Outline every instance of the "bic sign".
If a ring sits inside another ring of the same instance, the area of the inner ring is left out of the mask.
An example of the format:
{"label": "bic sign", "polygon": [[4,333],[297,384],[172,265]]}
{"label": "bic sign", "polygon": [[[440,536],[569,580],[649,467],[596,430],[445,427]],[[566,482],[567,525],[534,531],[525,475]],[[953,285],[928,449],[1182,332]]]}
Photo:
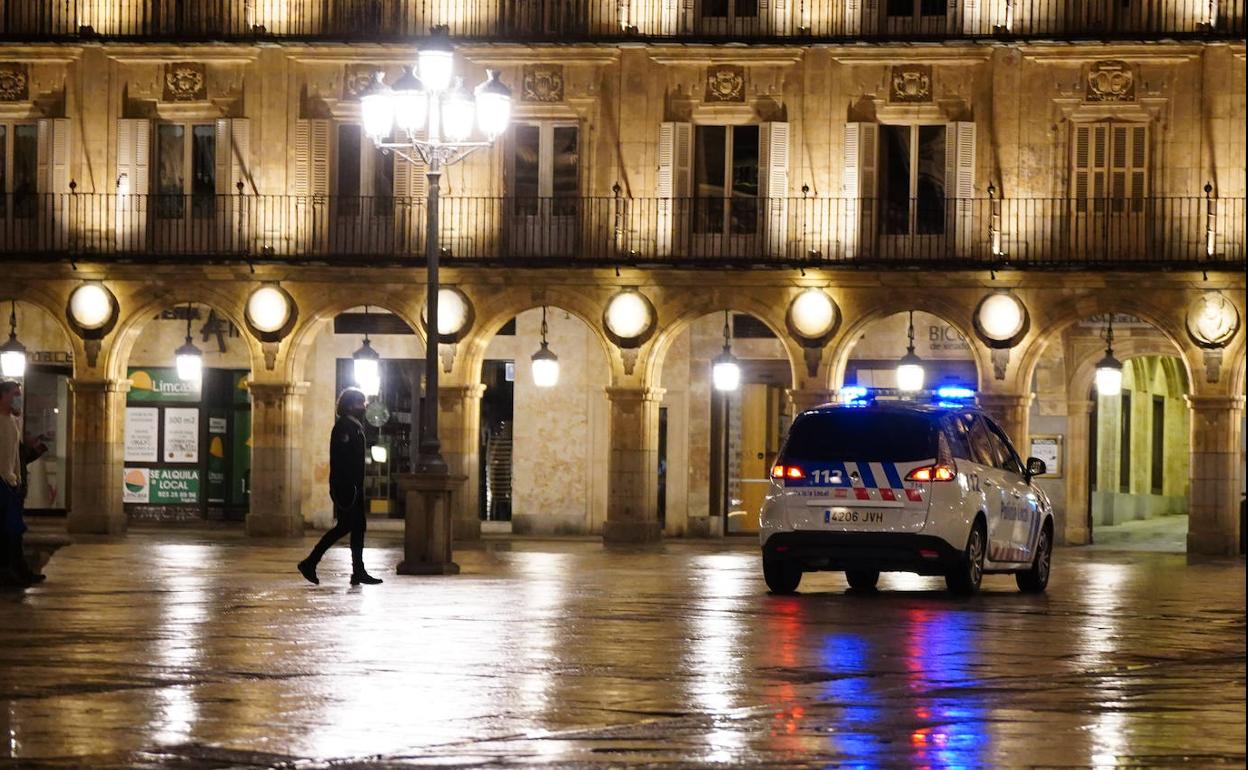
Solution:
{"label": "bic sign", "polygon": [[968,351],[970,347],[965,338],[957,329],[950,325],[930,325],[928,336],[930,349],[934,351]]}

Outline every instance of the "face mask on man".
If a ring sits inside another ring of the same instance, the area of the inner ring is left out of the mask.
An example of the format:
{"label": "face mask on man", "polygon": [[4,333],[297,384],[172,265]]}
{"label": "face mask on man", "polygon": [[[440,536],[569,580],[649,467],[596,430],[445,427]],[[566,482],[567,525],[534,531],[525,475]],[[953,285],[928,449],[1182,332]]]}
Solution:
{"label": "face mask on man", "polygon": [[20,415],[23,405],[23,397],[19,395],[12,398],[10,402],[10,411],[15,416]]}

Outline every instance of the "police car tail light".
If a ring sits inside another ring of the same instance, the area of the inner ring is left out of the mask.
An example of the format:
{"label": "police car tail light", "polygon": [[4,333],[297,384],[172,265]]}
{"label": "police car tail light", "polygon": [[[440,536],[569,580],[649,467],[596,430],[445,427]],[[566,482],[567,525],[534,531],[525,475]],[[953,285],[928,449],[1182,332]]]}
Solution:
{"label": "police car tail light", "polygon": [[800,466],[790,465],[778,464],[772,468],[771,474],[773,479],[782,480],[800,480],[805,478],[805,472]]}
{"label": "police car tail light", "polygon": [[909,472],[906,477],[906,481],[923,482],[944,482],[953,481],[956,477],[956,470],[953,466],[942,463],[916,468]]}

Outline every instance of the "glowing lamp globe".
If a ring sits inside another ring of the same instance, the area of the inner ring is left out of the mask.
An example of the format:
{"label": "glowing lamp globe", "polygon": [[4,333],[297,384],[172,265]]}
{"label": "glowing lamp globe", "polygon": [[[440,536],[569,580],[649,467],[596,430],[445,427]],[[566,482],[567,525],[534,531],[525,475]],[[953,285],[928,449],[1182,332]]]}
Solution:
{"label": "glowing lamp globe", "polygon": [[487,80],[476,88],[477,116],[480,129],[491,141],[502,134],[508,128],[511,112],[511,90],[502,83],[497,70],[487,70]]}
{"label": "glowing lamp globe", "polygon": [[17,340],[15,335],[11,334],[10,339],[0,347],[0,375],[9,378],[22,378],[25,374],[27,363],[26,347]]}
{"label": "glowing lamp globe", "polygon": [[394,124],[402,131],[408,134],[414,134],[424,129],[428,116],[428,97],[423,84],[408,67],[391,89]]}
{"label": "glowing lamp globe", "polygon": [[897,388],[901,391],[909,393],[917,392],[922,390],[925,382],[925,370],[919,357],[910,351],[900,360],[896,369],[896,378]]}
{"label": "glowing lamp globe", "polygon": [[606,325],[611,333],[624,340],[631,340],[639,338],[648,331],[653,322],[649,305],[643,296],[635,290],[626,290],[615,295],[609,302],[605,316]]}
{"label": "glowing lamp globe", "polygon": [[247,308],[247,315],[251,323],[257,330],[267,333],[275,333],[281,330],[286,324],[290,317],[290,304],[284,292],[273,286],[262,286],[254,291],[248,299]]}
{"label": "glowing lamp globe", "polygon": [[417,65],[419,77],[427,89],[435,93],[446,91],[452,85],[453,67],[453,48],[447,36],[438,34],[432,37],[420,50],[417,55]]}
{"label": "glowing lamp globe", "polygon": [[1103,396],[1115,396],[1121,394],[1123,377],[1123,365],[1111,354],[1107,354],[1097,365],[1095,376],[1095,382],[1098,395]]}
{"label": "glowing lamp globe", "polygon": [[442,129],[447,139],[453,142],[461,142],[467,140],[471,134],[475,119],[475,106],[471,95],[463,88],[462,83],[457,82],[454,88],[447,95],[442,106]]}
{"label": "glowing lamp globe", "polygon": [[452,288],[440,288],[438,295],[438,332],[440,336],[453,337],[463,331],[468,321],[469,311],[468,302],[462,293]]}
{"label": "glowing lamp globe", "polygon": [[196,382],[202,380],[203,368],[203,353],[193,344],[189,342],[175,350],[175,365],[179,380],[186,382]]}
{"label": "glowing lamp globe", "polygon": [[380,391],[380,356],[371,346],[370,342],[366,339],[359,350],[353,354],[353,377],[356,384],[366,397],[373,397],[378,395]]}
{"label": "glowing lamp globe", "polygon": [[85,283],[75,289],[71,296],[69,304],[69,312],[72,319],[80,328],[87,330],[95,330],[104,327],[110,320],[113,314],[113,306],[110,294],[103,286],[93,283]]}
{"label": "glowing lamp globe", "polygon": [[1020,300],[1008,293],[996,293],[987,297],[980,305],[977,318],[979,328],[990,340],[1001,342],[1013,339],[1022,331],[1026,322],[1026,311]]}
{"label": "glowing lamp globe", "polygon": [[531,357],[533,382],[536,387],[543,388],[555,387],[559,382],[560,369],[558,358],[549,348],[547,343],[543,341],[539,350]]}
{"label": "glowing lamp globe", "polygon": [[395,119],[394,112],[394,104],[391,98],[390,90],[382,81],[383,73],[377,72],[377,78],[371,85],[369,89],[361,98],[361,115],[364,132],[375,142],[383,142],[392,132]]}
{"label": "glowing lamp globe", "polygon": [[836,308],[831,298],[820,289],[811,288],[804,291],[794,299],[790,308],[790,319],[793,327],[801,336],[811,340],[821,338],[830,331],[836,320]]}
{"label": "glowing lamp globe", "polygon": [[712,381],[714,389],[721,392],[729,392],[738,390],[741,379],[741,371],[738,361],[729,351],[725,351],[715,358],[712,365]]}

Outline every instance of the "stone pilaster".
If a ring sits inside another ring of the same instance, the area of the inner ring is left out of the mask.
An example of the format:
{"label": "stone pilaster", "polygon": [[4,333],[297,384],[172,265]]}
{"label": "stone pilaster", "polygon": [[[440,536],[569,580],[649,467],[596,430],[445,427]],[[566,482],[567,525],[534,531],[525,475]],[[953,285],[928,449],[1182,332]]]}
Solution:
{"label": "stone pilaster", "polygon": [[69,382],[73,395],[70,461],[71,484],[67,528],[72,533],[95,534],[122,534],[126,530],[127,520],[123,505],[124,441],[125,402],[129,387],[129,381],[78,378]]}
{"label": "stone pilaster", "polygon": [[1089,423],[1093,402],[1089,400],[1068,400],[1066,409],[1067,419],[1066,435],[1063,449],[1065,493],[1065,504],[1064,519],[1058,526],[1060,542],[1070,545],[1088,544],[1090,535],[1088,526],[1090,441]]}
{"label": "stone pilaster", "polygon": [[1191,442],[1189,523],[1187,542],[1188,553],[1215,555],[1232,555],[1239,552],[1239,513],[1242,495],[1239,478],[1243,470],[1239,454],[1245,398],[1241,396],[1189,396]]}
{"label": "stone pilaster", "polygon": [[304,523],[300,508],[302,411],[306,384],[252,382],[249,387],[252,404],[252,452],[250,509],[246,519],[247,535],[262,537],[297,537],[303,535]]}
{"label": "stone pilaster", "polygon": [[603,532],[604,542],[652,542],[661,538],[657,507],[658,487],[658,437],[659,411],[663,390],[647,388],[609,387],[607,391],[610,408],[609,423],[608,496],[607,517]]}
{"label": "stone pilaster", "polygon": [[452,501],[453,536],[457,540],[475,540],[480,538],[481,529],[479,492],[480,482],[480,407],[485,388],[484,384],[441,387],[439,391],[439,423],[443,454],[452,475],[463,476],[467,480],[457,489]]}
{"label": "stone pilaster", "polygon": [[1034,394],[979,393],[977,401],[980,407],[994,419],[1010,438],[1019,453],[1025,460],[1029,449],[1029,425],[1030,409]]}

